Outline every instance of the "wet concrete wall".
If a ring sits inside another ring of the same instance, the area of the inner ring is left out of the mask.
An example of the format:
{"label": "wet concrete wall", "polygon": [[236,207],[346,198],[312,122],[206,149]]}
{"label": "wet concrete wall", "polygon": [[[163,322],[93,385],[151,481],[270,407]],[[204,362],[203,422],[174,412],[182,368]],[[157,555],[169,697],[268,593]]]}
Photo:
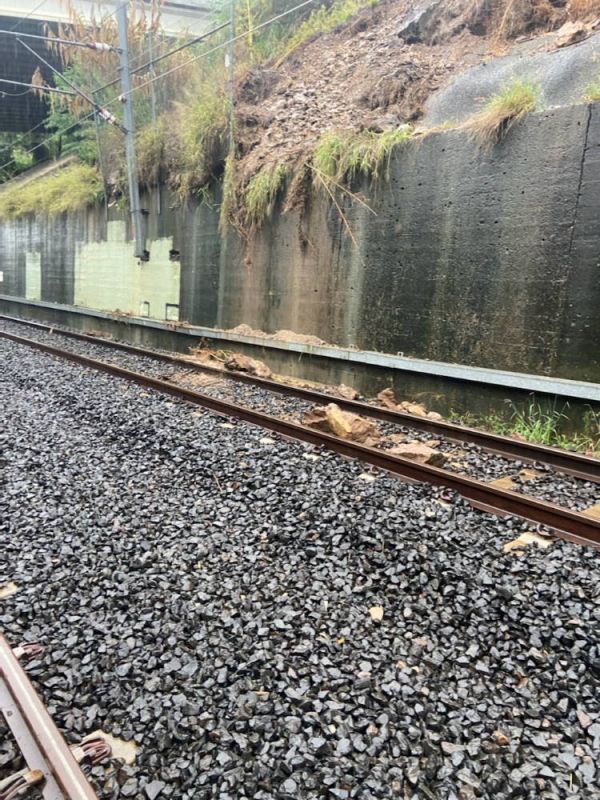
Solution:
{"label": "wet concrete wall", "polygon": [[241,268],[241,248],[224,274],[222,321],[226,327],[245,322],[269,330],[286,327],[341,344],[451,362],[600,381],[600,106],[579,105],[530,116],[493,150],[484,151],[462,131],[449,131],[408,143],[393,159],[389,183],[376,189],[361,188],[371,195],[373,213],[345,202],[344,212],[359,245],[355,248],[334,210],[325,198],[316,198],[303,221],[296,215],[277,217],[245,251],[248,266]]}
{"label": "wet concrete wall", "polygon": [[167,314],[200,325],[232,327],[242,323],[271,332],[282,328],[316,336],[335,344],[487,367],[600,381],[600,227],[597,209],[600,183],[600,106],[579,105],[531,115],[493,149],[485,152],[461,131],[448,131],[407,143],[392,159],[389,182],[376,187],[359,187],[370,199],[371,211],[347,200],[342,204],[352,237],[326,196],[315,193],[303,213],[279,213],[248,241],[231,232],[224,238],[219,231],[219,189],[215,186],[214,201],[174,210],[165,190],[146,198],[151,259],[147,265],[135,264],[121,213],[112,208],[108,224],[102,208],[52,219],[0,223],[1,293],[32,297],[39,290],[41,299],[166,318]]}

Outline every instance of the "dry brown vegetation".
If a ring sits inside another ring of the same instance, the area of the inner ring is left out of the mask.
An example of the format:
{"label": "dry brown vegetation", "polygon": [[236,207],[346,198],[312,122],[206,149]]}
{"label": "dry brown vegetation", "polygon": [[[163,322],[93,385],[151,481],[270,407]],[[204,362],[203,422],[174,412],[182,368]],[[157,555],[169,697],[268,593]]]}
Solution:
{"label": "dry brown vegetation", "polygon": [[484,146],[493,146],[520,120],[529,113],[535,110],[538,101],[539,91],[533,84],[523,81],[514,81],[501,92],[490,99],[484,108],[465,123],[463,127],[467,129],[478,142]]}

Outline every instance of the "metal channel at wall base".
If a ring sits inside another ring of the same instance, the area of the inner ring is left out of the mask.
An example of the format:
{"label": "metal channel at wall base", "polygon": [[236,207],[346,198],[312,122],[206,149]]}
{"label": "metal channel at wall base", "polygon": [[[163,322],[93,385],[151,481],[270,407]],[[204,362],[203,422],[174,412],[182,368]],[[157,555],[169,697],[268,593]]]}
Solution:
{"label": "metal channel at wall base", "polygon": [[379,352],[275,340],[261,337],[247,336],[217,329],[180,323],[166,323],[142,317],[114,314],[81,307],[30,300],[0,294],[0,302],[19,304],[25,308],[32,307],[117,322],[133,327],[149,328],[187,336],[194,339],[208,339],[258,347],[263,349],[290,352],[327,359],[336,362],[385,368],[401,372],[412,373],[493,387],[501,387],[519,391],[530,392],[586,402],[600,402],[600,384],[514,372],[412,358]]}
{"label": "metal channel at wall base", "polygon": [[30,770],[41,770],[45,779],[41,789],[44,800],[98,800],[75,758],[48,713],[4,636],[0,633],[0,708]]}
{"label": "metal channel at wall base", "polygon": [[388,452],[349,441],[197,392],[187,388],[84,356],[9,333],[0,330],[0,337],[80,365],[94,369],[200,406],[223,415],[259,426],[295,440],[326,448],[347,457],[359,460],[413,481],[433,484],[456,492],[479,507],[501,515],[512,514],[535,524],[548,527],[561,537],[577,543],[596,547],[600,547],[600,521],[593,518],[532,497],[501,489],[482,482],[435,467],[392,455]]}

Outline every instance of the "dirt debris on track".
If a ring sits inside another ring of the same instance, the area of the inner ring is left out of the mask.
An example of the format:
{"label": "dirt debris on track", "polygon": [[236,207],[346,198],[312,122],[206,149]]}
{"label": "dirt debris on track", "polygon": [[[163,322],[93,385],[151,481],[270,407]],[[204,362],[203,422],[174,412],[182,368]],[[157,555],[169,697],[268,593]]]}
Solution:
{"label": "dirt debris on track", "polygon": [[[522,462],[489,452],[474,444],[453,442],[437,435],[394,423],[377,423],[368,443],[384,449],[393,448],[399,445],[422,443],[444,455],[444,466],[447,470],[491,482],[502,481],[507,483],[504,487],[552,501],[572,510],[582,511],[598,503],[599,495],[598,484],[568,475],[541,463],[535,465],[535,480],[529,475],[522,475],[527,466]],[[192,368],[188,370],[167,365],[149,356],[141,356],[110,349],[101,344],[79,342],[63,337],[57,331],[50,335],[44,331],[32,329],[27,332],[30,338],[64,346],[68,350],[185,386],[216,398],[297,422],[305,421],[306,414],[319,410],[315,404],[305,399],[275,393],[266,388],[242,383],[225,371],[208,375],[200,373]],[[0,327],[22,334],[22,328],[4,320]],[[357,429],[369,431],[370,419],[359,417]],[[425,412],[424,407],[412,404],[400,404],[402,408],[411,407]],[[222,365],[221,361],[208,363]],[[336,394],[334,386],[329,388]]]}
{"label": "dirt debris on track", "polygon": [[[49,649],[31,674],[62,731],[71,740],[98,728],[140,746],[134,766],[92,770],[99,797],[248,798],[543,798],[600,798],[597,765],[600,754],[599,553],[560,541],[545,550],[532,543],[518,556],[502,549],[523,531],[522,524],[481,514],[459,500],[448,506],[431,487],[407,485],[374,470],[365,482],[362,465],[197,410],[185,404],[3,341],[1,376],[4,490],[0,498],[0,582],[14,581],[20,590],[0,603],[1,624],[11,640],[41,640]],[[12,760],[3,739],[0,773]]]}

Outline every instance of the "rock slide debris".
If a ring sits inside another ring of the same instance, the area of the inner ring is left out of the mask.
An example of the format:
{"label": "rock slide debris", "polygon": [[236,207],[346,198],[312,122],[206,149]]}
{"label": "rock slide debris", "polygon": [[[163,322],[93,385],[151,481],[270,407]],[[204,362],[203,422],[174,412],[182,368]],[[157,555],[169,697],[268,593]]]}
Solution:
{"label": "rock slide debris", "polygon": [[234,353],[225,362],[225,368],[229,370],[247,373],[262,378],[268,379],[272,378],[272,371],[261,361],[242,354]]}
{"label": "rock slide debris", "polygon": [[343,411],[337,404],[331,403],[324,407],[318,407],[304,414],[303,421],[307,426],[324,432],[331,433],[344,439],[366,444],[371,446],[379,441],[381,437],[377,424],[372,420],[350,412]]}

